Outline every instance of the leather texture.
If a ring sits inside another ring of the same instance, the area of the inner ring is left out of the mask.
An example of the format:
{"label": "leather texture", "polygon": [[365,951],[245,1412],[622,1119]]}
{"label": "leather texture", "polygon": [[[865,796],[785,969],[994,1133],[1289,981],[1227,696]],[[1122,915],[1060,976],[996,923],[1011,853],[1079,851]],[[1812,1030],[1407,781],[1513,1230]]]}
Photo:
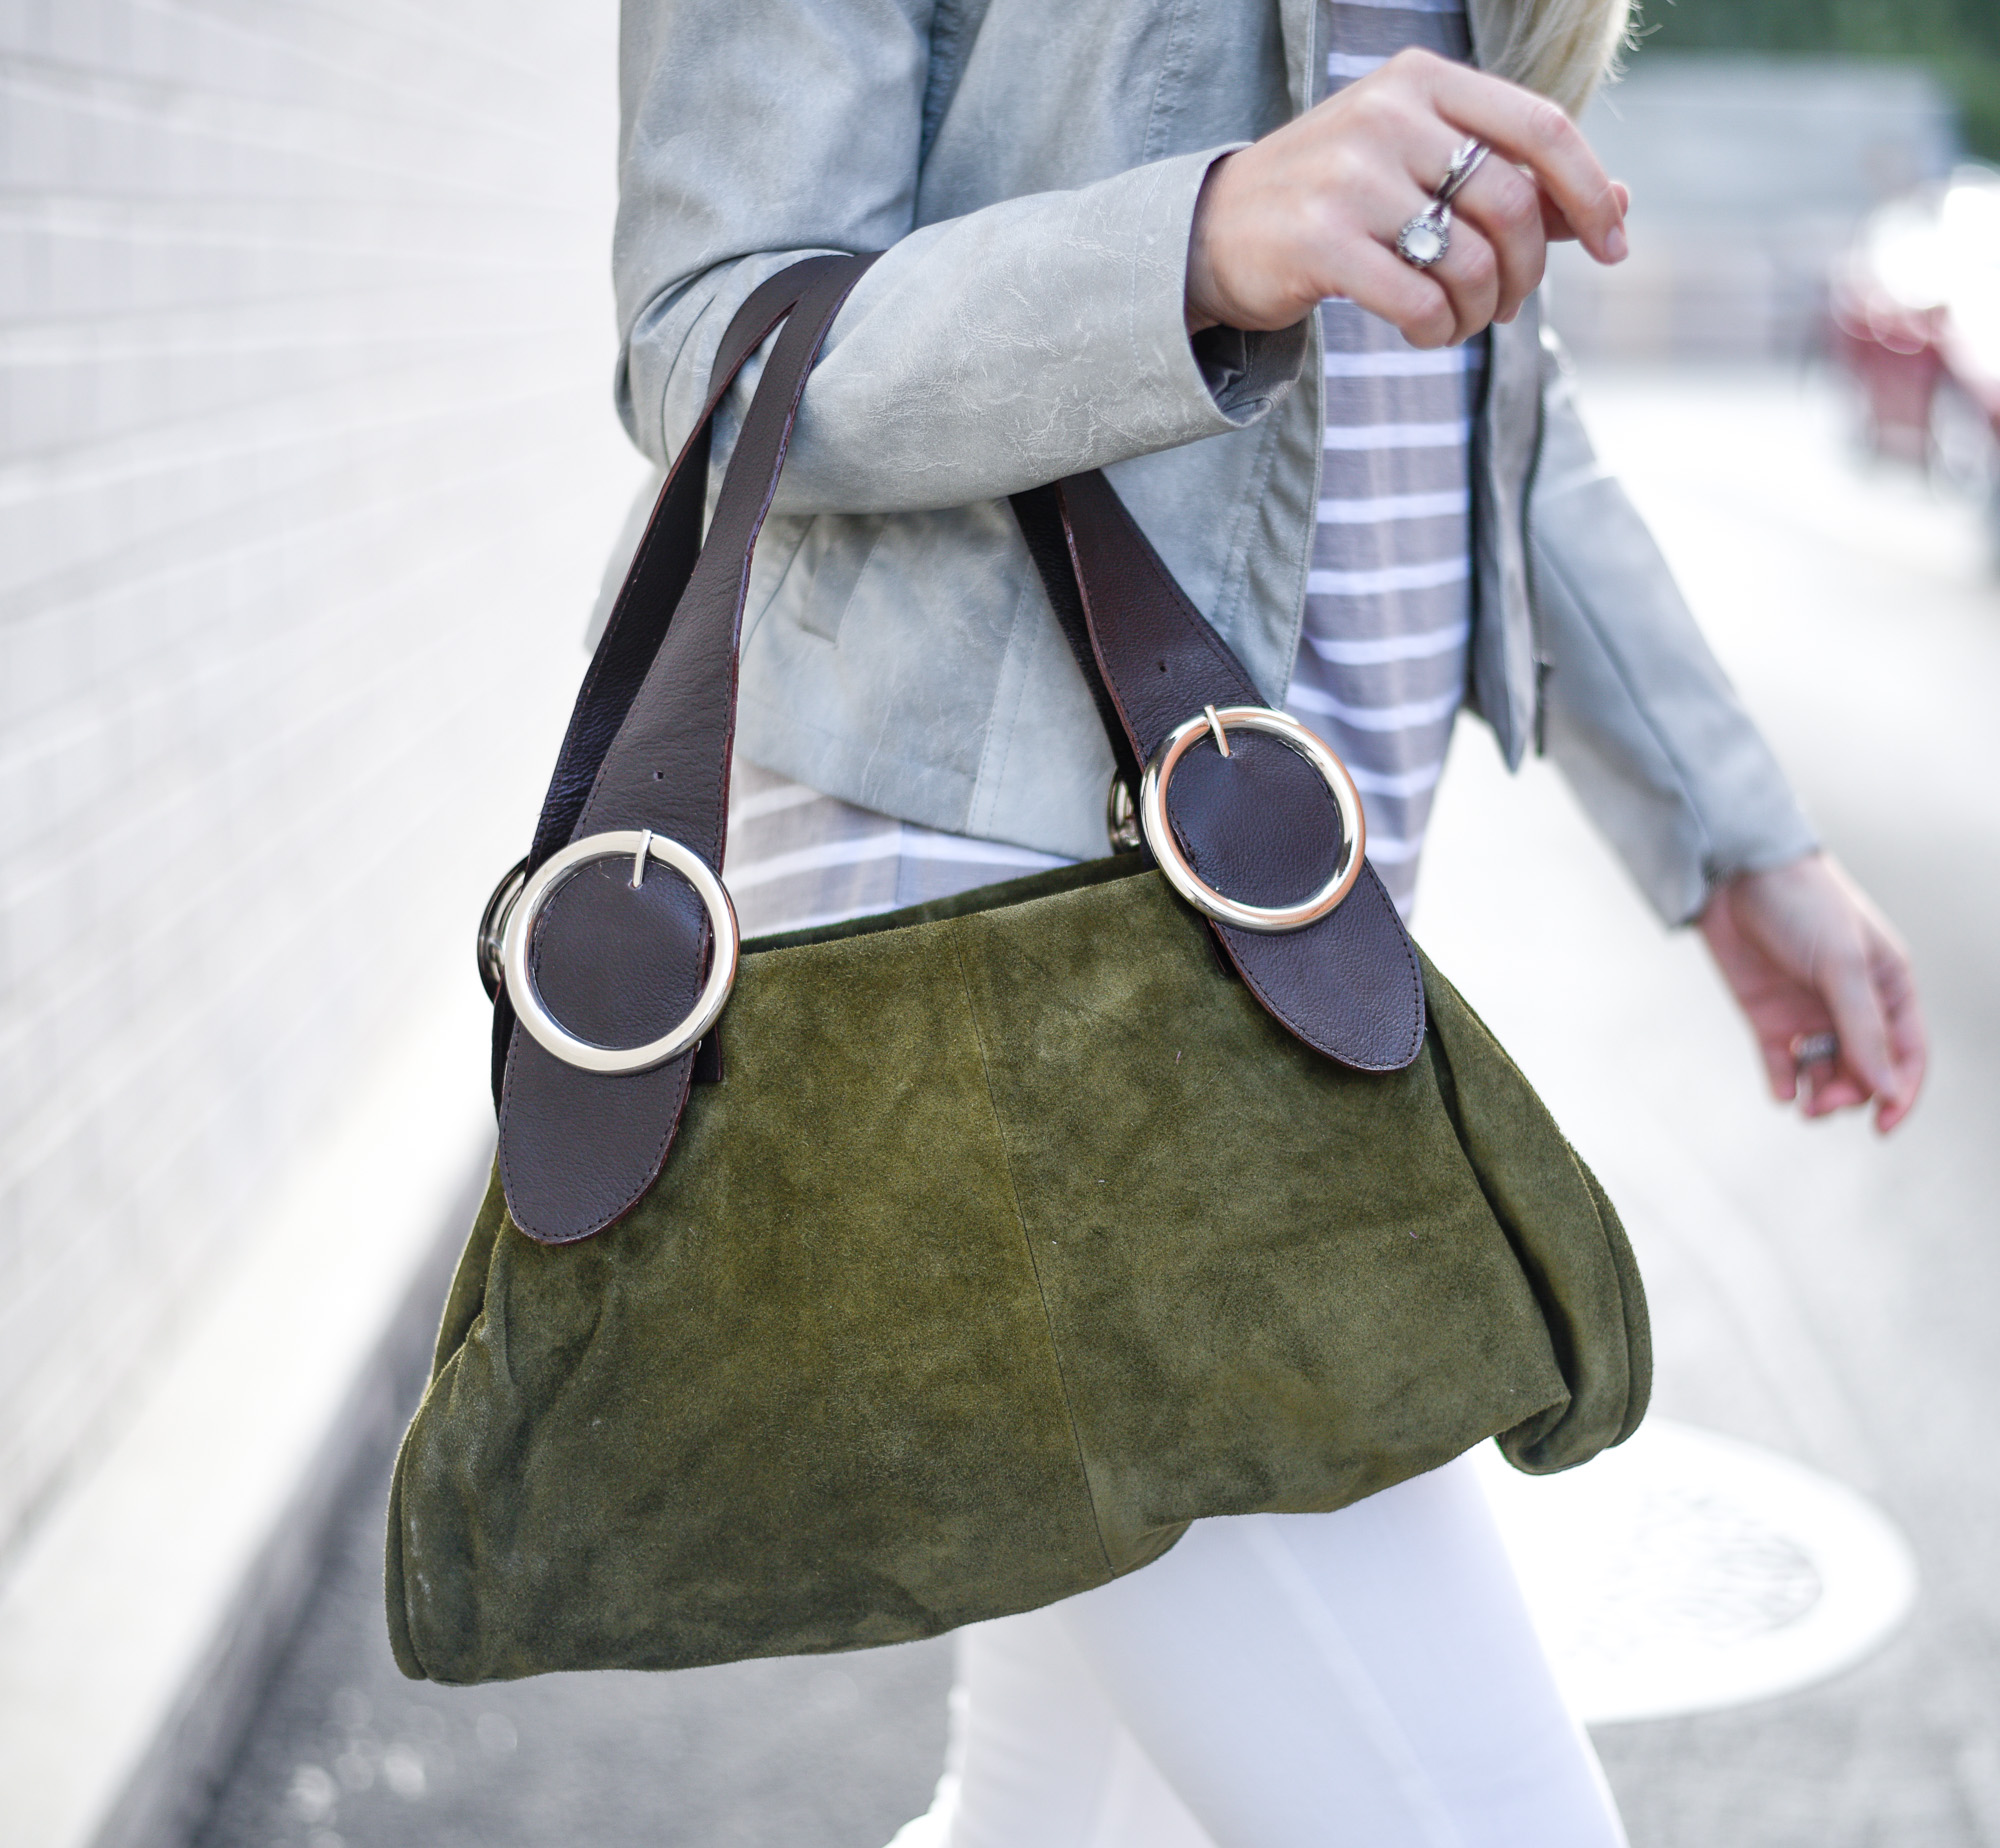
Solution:
{"label": "leather texture", "polygon": [[[1149,762],[1171,730],[1209,705],[1266,704],[1246,670],[1186,597],[1101,473],[1066,479],[1047,499],[1016,498],[1016,508],[1039,564],[1051,549],[1048,521],[1058,516],[1084,609],[1097,680],[1107,686],[1132,753]],[[1400,1070],[1416,1058],[1424,1039],[1423,985],[1414,946],[1372,867],[1365,866],[1343,904],[1306,930],[1269,936],[1224,925],[1213,926],[1232,964],[1271,1014],[1313,1049],[1363,1071]],[[1170,821],[1195,870],[1210,886],[1246,902],[1269,905],[1295,902],[1331,876],[1343,844],[1337,809],[1321,778],[1295,753],[1269,736],[1238,733],[1226,761],[1211,743],[1198,744],[1182,758],[1168,792]],[[1052,603],[1062,586],[1048,583]]]}
{"label": "leather texture", "polygon": [[1010,503],[1064,639],[1091,694],[1104,734],[1113,752],[1113,775],[1124,782],[1136,804],[1143,766],[1119,708],[1096,658],[1087,612],[1071,556],[1058,487],[1052,484],[1013,495]]}
{"label": "leather texture", "polygon": [[[670,475],[582,691],[530,855],[531,871],[566,843],[612,831],[646,829],[681,843],[719,870],[724,860],[740,637],[756,542],[774,497],[808,376],[835,317],[872,258],[812,258],[768,284],[741,311],[720,352],[725,370],[740,366],[774,321],[784,317],[703,536],[699,526],[710,423],[705,419]],[[1133,779],[1169,729],[1207,704],[1263,704],[1249,675],[1185,596],[1101,473],[1023,497],[1017,509],[1123,768]],[[564,1244],[602,1230],[636,1205],[661,1172],[686,1105],[697,1051],[640,1074],[591,1074],[561,1061],[502,1013],[499,1169],[513,1221],[535,1241]],[[693,1006],[713,947],[693,888],[657,867],[634,890],[623,858],[585,867],[549,896],[534,931],[529,962],[550,1010],[572,1033],[600,1045],[631,1046],[661,1036]],[[1402,1070],[1424,1043],[1424,994],[1416,952],[1372,869],[1366,867],[1343,905],[1308,929],[1276,937],[1217,927],[1227,958],[1270,1014],[1312,1049],[1363,1072]],[[1260,904],[1289,902],[1326,880],[1342,847],[1336,808],[1314,772],[1277,741],[1251,735],[1226,761],[1209,746],[1188,753],[1173,784],[1173,821],[1199,874],[1216,888]],[[710,391],[711,413],[729,379],[719,374]]]}
{"label": "leather texture", "polygon": [[[581,692],[538,827],[530,870],[570,841],[613,829],[648,828],[684,843],[718,869],[723,859],[735,695],[736,644],[749,563],[817,346],[868,259],[818,258],[796,266],[751,297],[725,340],[709,412],[670,474]],[[500,1172],[515,1222],[541,1243],[566,1243],[597,1232],[631,1209],[661,1171],[684,1107],[699,1048],[648,1072],[616,1076],[582,1071],[556,1058],[522,1029],[503,1000],[496,1010]],[[629,886],[629,862],[606,861],[578,872],[544,906],[529,959],[551,1012],[571,1031],[600,1045],[636,1045],[664,1033],[693,1006],[711,949],[706,921],[691,887],[656,865],[636,893]],[[760,392],[734,452],[705,545],[700,530],[713,406],[745,359],[781,317],[785,322],[766,372],[774,388]]]}
{"label": "leather texture", "polygon": [[[796,264],[756,288],[736,312],[718,349],[709,396],[695,429],[660,488],[582,683],[523,870],[530,873],[574,837],[577,823],[606,754],[652,664],[700,554],[715,412],[749,357],[793,307],[813,275],[842,260],[827,257],[816,264]],[[516,1017],[503,988],[495,997],[491,1079],[496,1111],[500,1105]],[[719,1069],[719,1052],[708,1059]]]}

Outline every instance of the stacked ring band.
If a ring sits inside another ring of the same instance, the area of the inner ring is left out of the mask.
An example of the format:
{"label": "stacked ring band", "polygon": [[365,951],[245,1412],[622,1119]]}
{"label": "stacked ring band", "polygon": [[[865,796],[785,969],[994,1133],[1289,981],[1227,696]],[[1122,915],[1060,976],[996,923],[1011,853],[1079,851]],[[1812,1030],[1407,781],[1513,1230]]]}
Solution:
{"label": "stacked ring band", "polygon": [[1470,138],[1456,150],[1444,176],[1432,194],[1431,203],[1402,227],[1395,242],[1398,254],[1414,267],[1425,270],[1440,262],[1449,251],[1452,216],[1451,202],[1491,152],[1486,144]]}

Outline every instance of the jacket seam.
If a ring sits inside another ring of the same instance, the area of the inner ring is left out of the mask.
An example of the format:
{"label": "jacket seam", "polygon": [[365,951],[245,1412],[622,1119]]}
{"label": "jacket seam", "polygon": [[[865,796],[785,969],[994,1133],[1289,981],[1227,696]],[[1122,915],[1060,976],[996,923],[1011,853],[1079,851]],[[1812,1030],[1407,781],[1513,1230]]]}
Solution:
{"label": "jacket seam", "polygon": [[1121,1576],[1109,1553],[1076,1417],[1068,1377],[1033,1242],[1028,1229],[1005,1130],[994,1094],[984,1037],[964,955],[961,931],[952,931],[951,940],[981,1066],[981,1074],[1014,1205],[1015,1215],[1040,1304],[1077,1462],[1101,1556],[1112,1579]]}
{"label": "jacket seam", "polygon": [[[1308,360],[1314,371],[1311,477],[1308,505],[1315,515],[1304,523],[1304,543],[1297,559],[1291,621],[1281,668],[1285,682],[1278,695],[1281,702],[1288,694],[1303,636],[1303,622],[1317,531],[1316,513],[1324,482],[1325,460],[1326,392],[1324,325],[1318,310],[1313,311],[1307,342]],[[1273,445],[1272,468],[1277,468],[1277,445]]]}
{"label": "jacket seam", "polygon": [[[668,428],[668,405],[676,381],[682,377],[684,360],[703,320],[719,305],[723,271],[734,271],[736,263],[716,265],[673,288],[664,288],[639,309],[623,338],[620,359],[629,381],[632,372],[634,350],[643,341],[651,345],[650,331],[643,335],[641,329],[656,330],[680,314],[689,297],[707,279],[715,281],[706,301],[690,316],[681,320],[680,334],[670,361],[655,349],[655,361],[660,365],[658,399],[653,408],[652,429],[660,445],[659,454],[649,454],[635,432],[630,432],[634,445],[663,471],[669,470],[685,438],[672,441]],[[716,335],[716,352],[720,349],[722,333]],[[711,483],[718,473],[711,462]],[[703,390],[699,379],[694,389]]]}
{"label": "jacket seam", "polygon": [[1165,158],[1173,119],[1179,108],[1178,85],[1184,80],[1191,33],[1186,28],[1190,5],[1198,5],[1198,0],[1176,0],[1165,27],[1165,49],[1149,108],[1146,130],[1142,140],[1142,165]]}
{"label": "jacket seam", "polygon": [[1549,384],[1546,368],[1540,364],[1540,354],[1547,350],[1539,344],[1540,300],[1538,291],[1534,298],[1537,321],[1538,358],[1534,437],[1522,481],[1520,518],[1522,553],[1522,581],[1533,675],[1531,709],[1527,716],[1527,743],[1537,757],[1546,757],[1546,683],[1553,669],[1547,646],[1547,627],[1538,600],[1536,578],[1536,507],[1538,482],[1547,433]]}
{"label": "jacket seam", "polygon": [[[769,591],[753,611],[747,609],[739,645],[739,655],[749,648],[797,565],[806,540],[819,516],[811,516],[801,521],[780,566],[775,564],[775,574]],[[819,640],[830,643],[836,638],[811,627],[802,620],[798,625]]]}

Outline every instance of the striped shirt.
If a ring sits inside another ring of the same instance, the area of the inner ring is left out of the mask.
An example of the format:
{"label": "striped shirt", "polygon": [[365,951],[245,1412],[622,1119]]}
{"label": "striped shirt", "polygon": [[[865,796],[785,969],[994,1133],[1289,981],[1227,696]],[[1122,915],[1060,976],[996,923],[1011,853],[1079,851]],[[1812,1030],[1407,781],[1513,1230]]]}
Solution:
{"label": "striped shirt", "polygon": [[821,794],[738,758],[733,762],[725,878],[745,936],[814,926],[910,905],[1069,863],[1064,858],[1025,848],[923,828]]}
{"label": "striped shirt", "polygon": [[[1485,340],[1435,352],[1412,349],[1390,325],[1342,299],[1323,304],[1326,423],[1321,497],[1300,646],[1285,704],[1346,760],[1367,806],[1369,858],[1401,909],[1409,909],[1431,801],[1465,683],[1470,625],[1470,428]],[[919,827],[828,797],[738,759],[733,776],[726,878],[746,936],[797,928],[900,907],[1064,864],[1058,856]],[[1411,44],[1463,59],[1468,51],[1462,0],[1322,0],[1321,31],[1329,95]]]}
{"label": "striped shirt", "polygon": [[[1401,910],[1409,909],[1430,808],[1466,680],[1470,629],[1470,433],[1484,340],[1439,350],[1416,350],[1388,323],[1341,298],[1322,304],[1326,416],[1321,494],[1300,646],[1285,704],[1292,714],[1321,734],[1350,767],[1367,809],[1369,858]],[[1419,45],[1457,60],[1468,55],[1467,21],[1458,0],[1408,0],[1392,7],[1369,0],[1323,0],[1320,37],[1327,46],[1326,93],[1332,95],[1406,46]]]}

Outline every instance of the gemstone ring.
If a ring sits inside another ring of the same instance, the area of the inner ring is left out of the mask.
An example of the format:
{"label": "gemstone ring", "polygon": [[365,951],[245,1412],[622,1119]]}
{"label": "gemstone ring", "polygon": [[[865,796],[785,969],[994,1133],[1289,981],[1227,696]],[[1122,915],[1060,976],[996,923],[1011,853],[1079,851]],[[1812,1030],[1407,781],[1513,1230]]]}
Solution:
{"label": "gemstone ring", "polygon": [[1452,216],[1451,201],[1491,152],[1486,144],[1471,138],[1459,146],[1425,210],[1408,221],[1398,233],[1395,246],[1399,255],[1414,267],[1426,270],[1441,261],[1449,251]]}

